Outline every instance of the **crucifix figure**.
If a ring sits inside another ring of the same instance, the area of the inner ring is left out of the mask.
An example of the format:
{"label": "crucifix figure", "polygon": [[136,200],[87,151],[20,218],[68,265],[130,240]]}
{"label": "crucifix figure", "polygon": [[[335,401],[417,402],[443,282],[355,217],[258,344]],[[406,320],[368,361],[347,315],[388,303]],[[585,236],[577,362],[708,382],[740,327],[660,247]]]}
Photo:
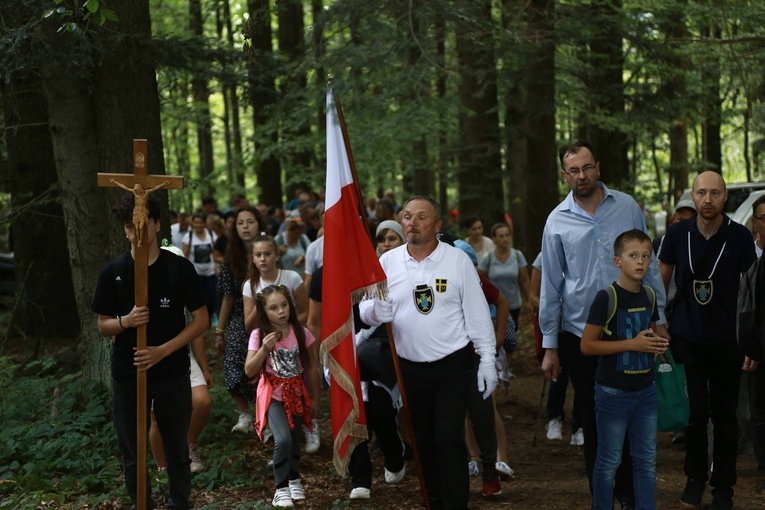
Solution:
{"label": "crucifix figure", "polygon": [[142,247],[142,233],[145,227],[148,218],[147,205],[148,196],[155,190],[170,184],[169,179],[152,188],[146,189],[139,183],[135,183],[132,189],[110,177],[109,182],[121,188],[134,194],[133,224],[136,230],[137,242],[137,247]]}
{"label": "crucifix figure", "polygon": [[[160,249],[157,235],[160,229],[160,212],[158,203],[150,194],[157,189],[183,189],[183,177],[147,174],[147,140],[134,140],[133,174],[99,173],[97,177],[99,187],[119,187],[130,192],[114,210],[131,244],[130,251],[107,264],[102,270],[94,298],[93,309],[98,315],[98,330],[104,336],[113,336],[115,340],[112,361],[112,372],[115,415],[127,490],[136,508],[144,510],[152,506],[147,474],[147,388],[152,391],[155,405],[160,404],[160,411],[155,410],[160,428],[165,430],[165,451],[173,450],[176,466],[168,466],[170,492],[174,507],[187,509],[190,484],[185,440],[191,408],[188,372],[188,357],[184,348],[192,339],[204,333],[209,325],[204,296],[192,264],[188,260]],[[192,313],[193,321],[187,325],[183,316],[184,306]],[[151,273],[152,302],[149,301],[149,277]],[[147,331],[151,326],[152,338],[147,342]]]}

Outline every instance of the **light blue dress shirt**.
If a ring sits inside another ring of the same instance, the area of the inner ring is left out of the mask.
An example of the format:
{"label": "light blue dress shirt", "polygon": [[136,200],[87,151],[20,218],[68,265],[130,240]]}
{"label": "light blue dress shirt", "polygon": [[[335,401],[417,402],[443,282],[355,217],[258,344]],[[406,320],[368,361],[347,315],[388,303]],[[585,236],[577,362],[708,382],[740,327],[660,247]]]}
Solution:
{"label": "light blue dress shirt", "polygon": [[[566,331],[581,337],[591,305],[597,292],[619,278],[620,272],[614,263],[613,245],[616,238],[622,232],[636,228],[646,232],[644,217],[640,208],[631,196],[621,192],[609,190],[603,183],[598,182],[605,195],[592,217],[576,203],[571,192],[549,215],[544,230],[542,244],[542,275],[539,320],[543,336],[543,348],[558,348],[558,331]],[[660,317],[659,323],[664,323],[665,291],[656,260],[653,256],[643,284],[651,286],[655,290]]]}

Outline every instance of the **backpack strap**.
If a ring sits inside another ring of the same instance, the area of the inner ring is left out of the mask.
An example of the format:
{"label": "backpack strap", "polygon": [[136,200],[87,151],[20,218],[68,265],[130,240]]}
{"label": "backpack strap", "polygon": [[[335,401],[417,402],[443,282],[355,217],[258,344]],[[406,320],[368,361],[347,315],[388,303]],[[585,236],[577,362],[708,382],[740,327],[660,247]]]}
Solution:
{"label": "backpack strap", "polygon": [[608,335],[611,335],[612,333],[608,326],[611,321],[615,315],[617,307],[617,297],[616,290],[613,284],[610,284],[605,290],[608,296],[607,319],[603,327],[603,332]]}
{"label": "backpack strap", "polygon": [[656,307],[656,293],[654,289],[650,286],[646,285],[642,285],[643,288],[646,289],[646,292],[651,295],[652,299],[652,303],[651,318],[654,315]]}

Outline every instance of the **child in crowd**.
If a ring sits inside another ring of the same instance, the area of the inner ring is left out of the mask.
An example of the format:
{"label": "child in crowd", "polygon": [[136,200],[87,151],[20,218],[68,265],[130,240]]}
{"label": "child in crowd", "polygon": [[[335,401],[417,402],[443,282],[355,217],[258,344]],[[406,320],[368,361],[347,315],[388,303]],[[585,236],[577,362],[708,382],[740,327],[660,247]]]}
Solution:
{"label": "child in crowd", "polygon": [[279,269],[277,263],[279,258],[277,245],[272,237],[265,235],[260,235],[253,240],[251,257],[248,272],[248,277],[242,287],[245,328],[250,331],[257,327],[257,316],[255,302],[255,295],[269,285],[283,285],[289,290],[291,297],[296,305],[298,320],[302,325],[306,322],[308,314],[308,295],[307,290],[303,284],[303,279],[297,272],[286,269]]}
{"label": "child in crowd", "polygon": [[[320,376],[318,368],[318,345],[310,331],[299,323],[295,307],[291,305],[290,292],[286,287],[279,285],[270,285],[257,294],[257,327],[252,331],[245,367],[245,374],[251,378],[259,374],[255,423],[256,432],[262,437],[263,430],[267,424],[273,434],[275,442],[273,460],[276,490],[272,503],[273,507],[293,507],[293,500],[306,499],[300,477],[300,451],[301,421],[310,427],[312,417],[317,417],[320,409]],[[313,392],[310,396],[302,376],[304,369],[308,377]]]}
{"label": "child in crowd", "polygon": [[[242,286],[245,329],[250,332],[257,327],[257,307],[255,303],[255,295],[269,285],[284,285],[290,292],[293,304],[294,302],[299,324],[305,324],[308,314],[308,294],[302,278],[297,272],[291,270],[278,268],[278,248],[273,238],[266,235],[260,235],[253,240],[251,258],[248,271],[248,278]],[[320,446],[320,437],[317,420],[313,420],[312,429],[304,427],[304,432],[306,439],[305,452],[311,454],[317,452]],[[264,443],[271,438],[270,429],[266,428],[264,434]]]}
{"label": "child in crowd", "polygon": [[600,290],[593,301],[581,341],[582,354],[600,356],[596,374],[595,403],[598,443],[597,456],[592,479],[592,510],[613,509],[613,485],[615,474],[620,463],[625,435],[629,433],[635,493],[635,508],[641,510],[655,509],[655,479],[657,412],[657,392],[654,382],[654,358],[664,353],[668,346],[668,340],[653,333],[658,316],[655,292],[649,287],[641,285],[641,281],[648,271],[652,250],[650,237],[635,228],[619,235],[614,244],[614,263],[620,270],[620,278],[607,289]]}

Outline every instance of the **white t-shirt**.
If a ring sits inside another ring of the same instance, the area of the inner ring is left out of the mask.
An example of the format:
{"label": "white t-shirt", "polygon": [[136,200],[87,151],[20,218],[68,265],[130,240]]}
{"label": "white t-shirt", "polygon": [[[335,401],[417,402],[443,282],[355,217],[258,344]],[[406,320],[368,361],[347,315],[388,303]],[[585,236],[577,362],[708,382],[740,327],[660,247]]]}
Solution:
{"label": "white t-shirt", "polygon": [[186,234],[191,231],[190,225],[185,232],[180,232],[180,223],[176,223],[171,225],[170,229],[171,235],[171,240],[172,244],[180,249],[182,246],[183,239]]}
{"label": "white t-shirt", "polygon": [[199,276],[213,276],[215,273],[215,263],[212,257],[214,245],[216,238],[215,234],[207,229],[204,230],[204,236],[201,240],[196,235],[191,228],[184,236],[182,243],[189,247],[189,253],[188,258],[193,264]]}
{"label": "white t-shirt", "polygon": [[316,270],[323,265],[324,238],[323,236],[318,238],[308,246],[305,257],[305,274],[309,275],[313,275]]}
{"label": "white t-shirt", "polygon": [[[484,296],[478,275],[469,257],[461,250],[439,242],[437,248],[420,263],[409,255],[406,244],[382,255],[380,262],[387,276],[388,296],[393,306],[393,317],[392,326],[398,355],[408,360],[416,362],[430,362],[439,360],[459,350],[472,341],[477,352],[493,356],[495,351],[495,336],[487,302]],[[374,304],[371,300],[360,303],[365,307]]]}
{"label": "white t-shirt", "polygon": [[[294,304],[294,292],[303,282],[302,278],[297,272],[289,270],[285,270],[279,269],[276,280],[272,282],[266,282],[261,277],[254,287],[254,291],[255,293],[259,292],[266,287],[270,285],[283,285],[289,289]],[[252,292],[249,280],[245,280],[242,289],[242,295],[249,298],[253,298],[253,292]]]}

